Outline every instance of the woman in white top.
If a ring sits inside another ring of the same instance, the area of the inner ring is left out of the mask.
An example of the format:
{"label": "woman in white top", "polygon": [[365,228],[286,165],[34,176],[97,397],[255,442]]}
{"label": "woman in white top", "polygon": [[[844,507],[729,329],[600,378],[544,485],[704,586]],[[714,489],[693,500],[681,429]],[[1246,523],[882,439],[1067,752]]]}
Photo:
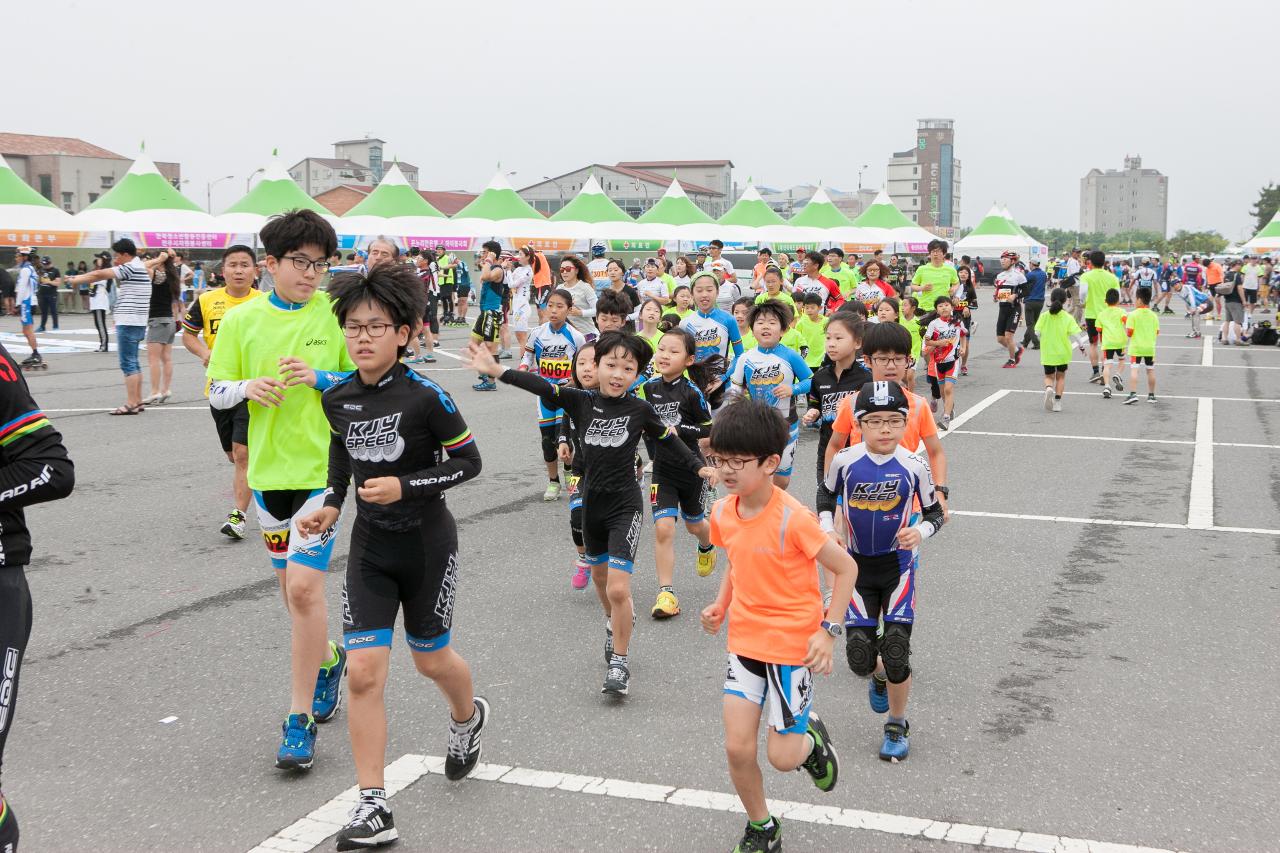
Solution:
{"label": "woman in white top", "polygon": [[[675,286],[690,286],[691,276],[696,270],[694,262],[685,256],[680,256],[675,260],[674,267],[673,278],[675,282]],[[674,293],[674,286],[672,289]]]}
{"label": "woman in white top", "polygon": [[531,304],[533,269],[535,258],[534,250],[528,246],[520,248],[515,257],[514,265],[510,272],[509,285],[511,293],[511,328],[516,337],[519,352],[523,354],[529,334],[531,313],[536,325],[537,317]]}
{"label": "woman in white top", "polygon": [[597,295],[592,277],[586,263],[577,255],[566,255],[560,263],[561,287],[569,292],[573,298],[573,307],[569,309],[569,323],[589,340],[594,340],[597,334],[593,319],[595,315]]}
{"label": "woman in white top", "polygon": [[[110,307],[110,280],[98,280],[93,282],[88,286],[89,310],[93,317],[100,344],[96,352],[109,352],[109,336],[106,315]],[[101,256],[95,256],[93,269],[97,270],[109,268],[109,264]]]}

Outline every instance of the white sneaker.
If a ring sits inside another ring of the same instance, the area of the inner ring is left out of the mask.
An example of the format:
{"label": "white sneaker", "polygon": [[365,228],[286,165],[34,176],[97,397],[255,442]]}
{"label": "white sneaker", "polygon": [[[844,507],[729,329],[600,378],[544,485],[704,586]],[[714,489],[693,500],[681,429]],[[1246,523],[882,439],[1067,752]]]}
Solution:
{"label": "white sneaker", "polygon": [[1054,396],[1054,390],[1050,387],[1046,387],[1044,390],[1044,395],[1043,406],[1045,411],[1048,412],[1053,410]]}
{"label": "white sneaker", "polygon": [[561,494],[561,483],[554,481],[549,481],[548,485],[543,495],[543,500],[547,502],[555,501],[559,499]]}
{"label": "white sneaker", "polygon": [[1056,413],[1060,413],[1062,411],[1062,407],[1061,400],[1054,399],[1052,403],[1052,412]]}

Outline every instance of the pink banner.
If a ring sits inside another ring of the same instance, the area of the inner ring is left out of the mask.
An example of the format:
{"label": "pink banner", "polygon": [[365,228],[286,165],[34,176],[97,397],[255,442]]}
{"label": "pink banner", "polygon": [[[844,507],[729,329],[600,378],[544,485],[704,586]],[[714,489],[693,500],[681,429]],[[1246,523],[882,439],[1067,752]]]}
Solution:
{"label": "pink banner", "polygon": [[221,249],[228,247],[231,235],[227,233],[172,232],[141,232],[139,246],[147,248],[198,248]]}
{"label": "pink banner", "polygon": [[467,237],[426,237],[408,236],[403,238],[406,248],[426,248],[433,249],[443,245],[448,251],[470,251],[472,240]]}

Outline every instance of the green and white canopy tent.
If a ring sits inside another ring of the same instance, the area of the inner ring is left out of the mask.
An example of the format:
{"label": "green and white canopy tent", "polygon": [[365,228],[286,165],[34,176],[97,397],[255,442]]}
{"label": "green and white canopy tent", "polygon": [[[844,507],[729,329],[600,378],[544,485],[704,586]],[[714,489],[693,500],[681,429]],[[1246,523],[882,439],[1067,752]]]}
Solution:
{"label": "green and white canopy tent", "polygon": [[[173,246],[225,246],[227,229],[179,191],[158,170],[151,159],[141,153],[126,174],[114,187],[84,210],[72,217],[76,231],[124,232],[136,235],[135,242],[148,247]],[[215,239],[207,235],[220,235]]]}
{"label": "green and white canopy tent", "polygon": [[393,163],[375,189],[337,222],[339,234],[366,237],[385,235],[401,238],[408,246],[434,247],[440,238],[455,233],[447,217],[423,198],[419,192],[410,185],[397,165]]}
{"label": "green and white canopy tent", "polygon": [[564,226],[551,223],[516,193],[504,173],[500,168],[482,192],[449,220],[453,235],[470,237],[519,239],[562,236],[558,232],[564,230]]}
{"label": "green and white canopy tent", "polygon": [[766,203],[749,179],[746,188],[733,207],[717,220],[720,239],[753,244],[759,239],[759,230],[768,226],[786,226],[786,221]]}
{"label": "green and white canopy tent", "polygon": [[337,220],[330,212],[304,192],[286,171],[274,150],[273,158],[264,170],[262,178],[256,186],[217,218],[223,229],[234,234],[257,234],[270,217],[295,209],[309,209],[320,214],[332,223]]}
{"label": "green and white canopy tent", "polygon": [[621,240],[649,239],[661,236],[664,229],[639,224],[629,215],[614,203],[604,192],[595,176],[591,173],[576,197],[549,218],[549,222],[558,223],[553,233],[556,237],[573,239],[610,238]]}
{"label": "green and white canopy tent", "polygon": [[989,255],[1009,251],[1016,251],[1025,259],[1047,259],[1047,247],[1028,235],[997,205],[993,205],[986,216],[975,229],[955,244],[952,250],[954,254]]}
{"label": "green and white canopy tent", "polygon": [[844,242],[859,240],[866,235],[854,228],[853,222],[837,208],[823,188],[819,186],[808,202],[783,226],[766,226],[758,229],[758,239],[763,243],[798,243],[814,246],[827,246]]}
{"label": "green and white canopy tent", "polygon": [[927,245],[936,236],[912,221],[896,207],[886,192],[882,189],[868,208],[852,221],[855,227],[868,229],[871,236],[865,241],[872,244],[883,244],[883,249],[892,252],[924,253],[927,249]]}
{"label": "green and white canopy tent", "polygon": [[[0,244],[6,245],[35,244],[34,236],[41,235],[40,245],[48,245],[43,238],[46,232],[64,232],[76,230],[72,216],[57,207],[18,177],[6,161],[0,156]],[[60,239],[55,245],[65,245]]]}
{"label": "green and white canopy tent", "polygon": [[1273,252],[1280,251],[1280,210],[1278,210],[1269,223],[1252,238],[1241,247],[1244,252]]}

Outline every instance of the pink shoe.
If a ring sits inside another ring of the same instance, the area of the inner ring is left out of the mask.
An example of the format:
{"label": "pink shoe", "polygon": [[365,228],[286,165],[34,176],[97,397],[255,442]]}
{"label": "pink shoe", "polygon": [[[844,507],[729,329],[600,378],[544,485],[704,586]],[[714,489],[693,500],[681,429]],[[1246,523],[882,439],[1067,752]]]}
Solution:
{"label": "pink shoe", "polygon": [[575,573],[572,579],[572,587],[576,590],[582,590],[586,588],[590,580],[590,571],[588,566],[583,560],[578,559],[575,564]]}

